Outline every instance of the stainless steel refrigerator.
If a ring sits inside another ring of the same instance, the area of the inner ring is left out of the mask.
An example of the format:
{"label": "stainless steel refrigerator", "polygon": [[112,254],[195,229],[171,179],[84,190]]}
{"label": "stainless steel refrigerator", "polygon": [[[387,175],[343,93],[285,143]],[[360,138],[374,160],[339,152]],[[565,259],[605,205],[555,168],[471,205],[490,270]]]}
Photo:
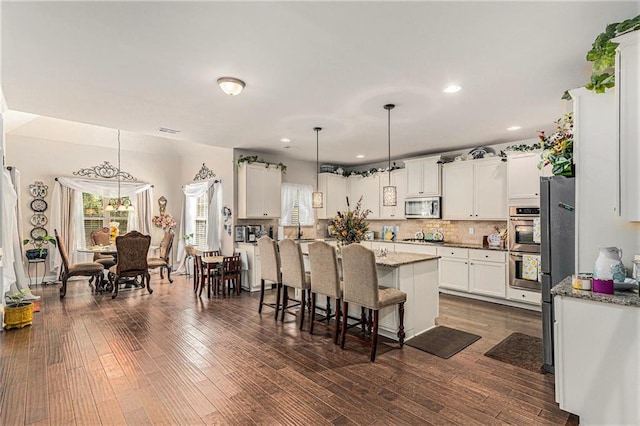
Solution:
{"label": "stainless steel refrigerator", "polygon": [[543,358],[543,367],[546,372],[554,373],[553,344],[553,323],[554,319],[551,288],[568,276],[575,272],[575,178],[570,178],[559,176],[541,178],[540,185],[541,243],[541,270],[543,345],[544,349]]}

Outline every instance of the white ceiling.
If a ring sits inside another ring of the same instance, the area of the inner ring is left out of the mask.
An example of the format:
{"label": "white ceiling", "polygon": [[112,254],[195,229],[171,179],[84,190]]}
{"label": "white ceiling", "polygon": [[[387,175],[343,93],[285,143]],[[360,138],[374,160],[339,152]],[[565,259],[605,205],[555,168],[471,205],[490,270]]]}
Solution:
{"label": "white ceiling", "polygon": [[[553,127],[552,122],[570,108],[560,97],[564,90],[581,86],[588,80],[590,65],[583,59],[595,37],[609,24],[640,14],[640,2],[85,2],[2,2],[2,85],[9,109],[156,136],[159,126],[181,130],[176,139],[217,146],[236,147],[278,153],[292,158],[315,160],[315,125],[325,128],[320,134],[320,160],[348,164],[367,163],[387,158],[387,117],[383,104],[396,103],[391,116],[392,158],[406,157],[418,153],[443,151],[535,137],[537,129]],[[242,95],[233,98],[223,94],[216,85],[217,77],[234,75],[248,84]],[[452,81],[464,87],[455,95],[443,94],[442,89]],[[291,138],[291,149],[283,149],[282,137]],[[521,131],[507,132],[510,125],[522,125]],[[363,160],[356,159],[355,154],[366,154]]]}

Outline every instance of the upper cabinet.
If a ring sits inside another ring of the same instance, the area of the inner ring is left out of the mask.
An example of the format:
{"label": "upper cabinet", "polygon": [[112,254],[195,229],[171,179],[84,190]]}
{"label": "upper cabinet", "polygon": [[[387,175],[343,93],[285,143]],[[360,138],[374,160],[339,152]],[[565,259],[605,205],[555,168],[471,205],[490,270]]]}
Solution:
{"label": "upper cabinet", "polygon": [[445,164],[443,168],[443,218],[454,220],[507,220],[507,164],[499,158],[486,159],[463,162],[456,162]]}
{"label": "upper cabinet", "polygon": [[[404,201],[406,197],[407,187],[407,169],[398,169],[391,172],[391,184],[396,186],[397,196],[397,206],[382,206],[382,195],[380,195],[380,219],[393,219],[395,220],[404,219]],[[379,181],[379,194],[382,194],[383,188],[384,186],[388,186],[389,182],[389,177],[387,173],[381,173]]]}
{"label": "upper cabinet", "polygon": [[368,209],[372,211],[368,216],[369,219],[376,219],[380,218],[381,191],[380,188],[380,178],[381,174],[374,174],[376,175],[366,177],[358,176],[348,176],[348,186],[349,200],[351,209],[354,209],[357,202],[362,196],[362,203],[361,207],[363,211]]}
{"label": "upper cabinet", "polygon": [[540,177],[547,175],[548,167],[540,171],[537,166],[540,161],[540,152],[536,151],[509,155],[507,164],[508,184],[508,197],[510,200],[515,199],[526,202],[530,201],[532,205],[539,205]]}
{"label": "upper cabinet", "polygon": [[238,218],[242,219],[275,218],[279,218],[281,214],[281,187],[282,175],[280,170],[273,167],[267,167],[262,163],[242,164],[238,170]]}
{"label": "upper cabinet", "polygon": [[640,193],[637,189],[640,185],[640,145],[637,141],[640,141],[640,91],[640,31],[635,31],[613,39],[618,43],[616,59],[615,91],[616,97],[618,142],[619,154],[620,216],[626,221],[640,221]]}
{"label": "upper cabinet", "polygon": [[319,189],[323,194],[323,208],[317,210],[317,215],[318,219],[331,219],[336,216],[337,212],[346,210],[347,184],[347,179],[341,175],[330,173],[320,173],[318,183]]}
{"label": "upper cabinet", "polygon": [[439,162],[441,158],[440,156],[431,156],[413,159],[404,160],[406,166],[407,176],[407,188],[406,197],[414,197],[441,196],[441,166]]}

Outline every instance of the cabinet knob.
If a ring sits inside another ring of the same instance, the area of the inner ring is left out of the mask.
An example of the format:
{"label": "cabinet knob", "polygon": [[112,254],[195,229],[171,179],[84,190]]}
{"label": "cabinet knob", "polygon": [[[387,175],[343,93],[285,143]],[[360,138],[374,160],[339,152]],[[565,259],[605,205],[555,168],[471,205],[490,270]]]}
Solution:
{"label": "cabinet knob", "polygon": [[451,252],[451,255],[454,255],[454,252]]}
{"label": "cabinet knob", "polygon": [[468,216],[473,217],[473,215],[471,214]]}
{"label": "cabinet knob", "polygon": [[475,216],[477,217],[479,215],[476,214]]}
{"label": "cabinet knob", "polygon": [[490,256],[486,255],[484,256],[487,258]]}
{"label": "cabinet knob", "polygon": [[525,294],[520,295],[524,298],[526,297]]}

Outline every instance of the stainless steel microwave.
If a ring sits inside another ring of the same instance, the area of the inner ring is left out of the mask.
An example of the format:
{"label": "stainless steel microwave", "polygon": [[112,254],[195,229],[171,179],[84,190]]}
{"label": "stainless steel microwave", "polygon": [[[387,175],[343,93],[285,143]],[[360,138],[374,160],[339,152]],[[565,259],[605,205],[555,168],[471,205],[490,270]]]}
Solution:
{"label": "stainless steel microwave", "polygon": [[405,199],[405,218],[441,218],[441,197],[424,197],[422,198],[409,198]]}

